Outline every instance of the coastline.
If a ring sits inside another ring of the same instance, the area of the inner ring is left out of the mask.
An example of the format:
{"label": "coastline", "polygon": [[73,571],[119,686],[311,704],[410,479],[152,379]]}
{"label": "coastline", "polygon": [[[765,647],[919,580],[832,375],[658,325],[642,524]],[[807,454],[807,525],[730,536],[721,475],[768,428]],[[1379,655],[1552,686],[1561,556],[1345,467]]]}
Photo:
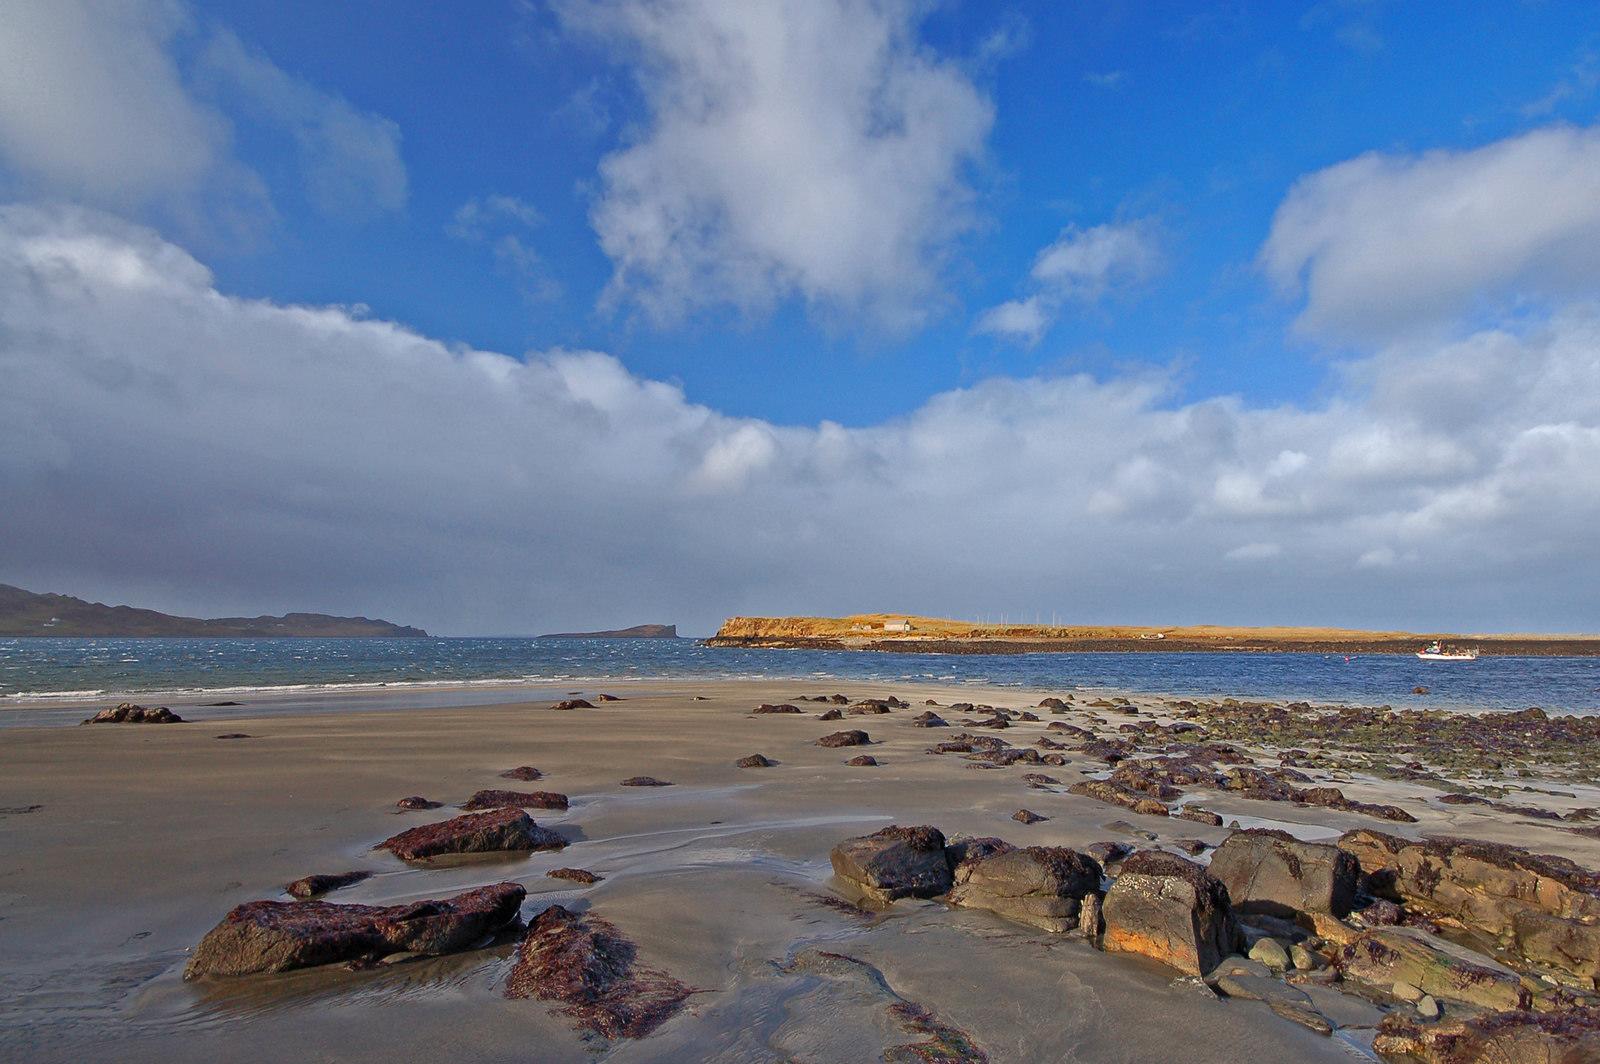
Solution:
{"label": "coastline", "polygon": [[[1317,992],[1339,1027],[1327,1038],[1282,1019],[1259,1001],[1199,999],[1165,968],[931,900],[866,911],[843,904],[826,855],[835,843],[897,821],[1030,844],[1084,847],[1108,838],[1149,846],[1220,844],[1230,829],[1141,814],[1021,779],[1026,766],[992,768],[926,748],[960,730],[958,703],[1035,704],[1046,691],[969,685],[700,679],[612,684],[623,701],[558,713],[544,699],[385,710],[383,693],[341,694],[335,712],[263,716],[255,706],[197,711],[191,724],[14,728],[0,750],[0,848],[30,857],[8,873],[0,917],[9,970],[0,983],[0,1051],[43,1062],[101,1056],[164,1062],[218,1058],[408,1060],[424,1045],[491,1061],[525,1059],[530,1044],[548,1061],[592,1061],[597,1047],[550,1007],[502,998],[509,944],[352,973],[337,965],[274,976],[185,983],[180,976],[192,946],[235,903],[280,896],[281,884],[306,873],[366,869],[377,874],[328,900],[393,905],[510,879],[528,889],[527,914],[555,902],[603,915],[637,943],[641,958],[697,989],[687,1009],[647,1039],[610,1044],[607,1060],[876,1059],[885,1045],[851,1042],[848,1053],[803,1040],[836,1030],[854,1039],[895,1038],[825,980],[784,973],[808,948],[848,955],[874,967],[893,991],[963,1032],[995,1062],[1077,1054],[1086,1059],[1158,1059],[1180,1042],[1192,1062],[1223,1064],[1246,1042],[1267,1058],[1330,1063],[1368,1052],[1378,1009],[1356,997]],[[1372,826],[1404,835],[1451,834],[1527,846],[1600,867],[1600,840],[1574,833],[1565,822],[1530,819],[1481,806],[1440,804],[1438,786],[1335,767],[1304,769],[1362,802],[1403,805],[1418,823],[1392,824],[1360,813],[1200,790],[1202,804],[1242,827],[1274,827],[1311,839]],[[543,786],[571,796],[569,810],[535,815],[570,841],[561,853],[450,860],[417,866],[369,850],[389,833],[456,814],[455,804],[520,763],[543,769]],[[823,724],[819,706],[794,715],[751,715],[755,705],[838,690],[854,698],[935,699],[953,726],[944,732],[913,727],[913,708]],[[1022,748],[1060,719],[1117,737],[1122,722],[1179,720],[1176,699],[1091,696],[1066,713],[996,733]],[[1600,787],[1517,778],[1524,800],[1561,813],[1600,803]],[[878,767],[856,769],[814,739],[840,725],[869,730]],[[1105,762],[1074,752],[1053,772],[1064,781],[1104,776]],[[589,868],[604,878],[589,888],[546,877],[557,865]],[[413,793],[448,803],[434,813],[395,813],[394,801]],[[672,781],[661,789],[619,789],[619,780],[644,773]],[[752,750],[776,759],[770,770],[735,767]],[[1050,819],[1025,827],[1011,817],[1023,805]]]}
{"label": "coastline", "polygon": [[[718,636],[703,641],[710,647],[754,649],[790,649],[964,655],[986,654],[1093,653],[1211,653],[1278,654],[1284,653],[1414,655],[1424,642],[1416,638],[1334,639],[1232,641],[1129,638],[1026,639],[854,638],[774,636]],[[1600,637],[1494,637],[1450,636],[1447,640],[1483,647],[1486,656],[1527,657],[1600,657]]]}

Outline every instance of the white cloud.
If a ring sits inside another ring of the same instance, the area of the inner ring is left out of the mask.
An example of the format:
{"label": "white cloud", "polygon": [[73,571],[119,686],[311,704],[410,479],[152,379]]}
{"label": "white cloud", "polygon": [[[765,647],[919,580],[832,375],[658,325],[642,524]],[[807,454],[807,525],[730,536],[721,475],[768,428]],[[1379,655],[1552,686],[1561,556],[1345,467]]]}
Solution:
{"label": "white cloud", "polygon": [[1306,301],[1298,326],[1307,331],[1344,339],[1377,340],[1461,321],[1461,316],[1516,300],[1557,301],[1591,290],[1600,279],[1600,128],[1552,127],[1465,151],[1438,151],[1412,156],[1371,153],[1301,178],[1278,210],[1260,260],[1268,275],[1286,292],[1304,291]]}
{"label": "white cloud", "polygon": [[214,110],[192,99],[168,48],[173,38],[189,26],[186,8],[175,2],[131,2],[91,3],[86,0],[10,0],[0,21],[0,157],[29,183],[56,196],[71,196],[122,209],[196,196],[228,157],[230,135],[227,123]]}
{"label": "white cloud", "polygon": [[1160,269],[1162,257],[1154,223],[1149,218],[1123,223],[1108,223],[1085,229],[1068,225],[1054,241],[1038,253],[1029,275],[1035,294],[992,307],[980,314],[973,331],[1005,337],[1031,345],[1038,342],[1053,324],[1066,303],[1093,304],[1115,290],[1129,288],[1149,279]]}
{"label": "white cloud", "polygon": [[100,206],[131,216],[155,218],[194,239],[237,246],[257,239],[276,216],[262,177],[236,158],[233,118],[244,116],[285,131],[293,138],[309,199],[324,213],[358,217],[404,205],[407,175],[398,153],[399,131],[391,121],[368,113],[283,71],[224,29],[209,30],[181,0],[9,0],[0,21],[0,183],[8,170],[16,191]]}
{"label": "white cloud", "polygon": [[408,178],[400,153],[400,127],[383,116],[361,111],[342,97],[323,90],[280,69],[262,53],[245,45],[231,31],[219,30],[213,34],[199,63],[205,75],[236,95],[254,116],[289,133],[295,144],[308,197],[324,215],[359,219],[402,208],[407,200]]}
{"label": "white cloud", "polygon": [[[150,232],[97,213],[0,207],[0,550],[6,582],[203,613],[299,608],[367,612],[449,631],[515,631],[660,618],[703,632],[726,613],[888,609],[948,613],[1057,608],[1088,620],[1245,622],[1265,617],[1419,627],[1592,628],[1600,549],[1600,316],[1578,308],[1520,332],[1493,331],[1449,344],[1392,347],[1335,377],[1325,404],[1255,408],[1229,398],[1177,405],[1169,376],[999,378],[936,396],[907,416],[872,426],[796,428],[720,414],[600,353],[555,350],[519,358],[449,345],[336,307],[286,306],[224,294],[201,263]],[[1426,403],[1428,384],[1447,366],[1469,367],[1443,404]],[[1276,550],[1295,564],[1240,566]]]}
{"label": "white cloud", "polygon": [[591,218],[603,249],[615,265],[608,300],[633,302],[664,321],[707,307],[730,306],[751,314],[796,295],[823,315],[859,317],[893,329],[921,322],[938,300],[943,263],[955,240],[974,224],[968,169],[981,156],[994,109],[957,62],[937,55],[917,37],[924,6],[907,0],[753,0],[733,5],[711,0],[559,0],[555,7],[568,29],[600,40],[633,64],[648,116],[632,140],[603,159]]}

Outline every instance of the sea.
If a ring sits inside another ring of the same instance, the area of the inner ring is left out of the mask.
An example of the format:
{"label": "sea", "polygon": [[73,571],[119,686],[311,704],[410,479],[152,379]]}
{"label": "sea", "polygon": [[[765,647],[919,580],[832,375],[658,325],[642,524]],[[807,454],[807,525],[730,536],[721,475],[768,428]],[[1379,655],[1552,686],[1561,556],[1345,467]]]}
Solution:
{"label": "sea", "polygon": [[1472,662],[1426,662],[1409,655],[1354,655],[1290,653],[1053,653],[952,655],[847,651],[712,648],[695,639],[583,640],[516,638],[434,638],[92,639],[0,638],[0,723],[26,723],[29,706],[163,696],[189,703],[364,691],[386,694],[395,705],[447,705],[464,688],[595,689],[594,684],[643,679],[793,679],[796,693],[829,693],[840,685],[929,683],[1283,700],[1468,710],[1542,708],[1551,711],[1600,713],[1600,657],[1484,657]]}

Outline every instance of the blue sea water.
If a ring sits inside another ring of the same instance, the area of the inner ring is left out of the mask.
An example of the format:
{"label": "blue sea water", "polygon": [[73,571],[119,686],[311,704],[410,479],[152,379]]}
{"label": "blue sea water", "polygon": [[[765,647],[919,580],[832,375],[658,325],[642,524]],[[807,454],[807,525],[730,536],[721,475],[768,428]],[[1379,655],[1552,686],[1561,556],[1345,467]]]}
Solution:
{"label": "blue sea water", "polygon": [[209,693],[224,697],[245,692],[348,689],[513,682],[577,684],[581,681],[658,678],[780,678],[797,680],[796,694],[842,682],[933,682],[1261,698],[1472,709],[1517,709],[1535,705],[1554,710],[1600,713],[1600,658],[1484,657],[1475,662],[1423,662],[1412,656],[1230,653],[1067,653],[1011,655],[940,655],[867,652],[709,648],[694,640],[542,640],[522,638],[326,639],[28,639],[0,639],[0,704],[18,708],[45,697],[89,700],[150,693]]}

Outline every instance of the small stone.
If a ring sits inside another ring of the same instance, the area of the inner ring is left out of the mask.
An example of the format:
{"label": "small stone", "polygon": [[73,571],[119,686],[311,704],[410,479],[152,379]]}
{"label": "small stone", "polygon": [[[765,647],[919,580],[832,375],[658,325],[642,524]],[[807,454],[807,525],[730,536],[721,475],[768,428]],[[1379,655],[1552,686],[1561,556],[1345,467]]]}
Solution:
{"label": "small stone", "polygon": [[1026,809],[1018,809],[1012,816],[1013,820],[1026,825],[1030,825],[1050,819]]}
{"label": "small stone", "polygon": [[858,755],[845,762],[846,766],[859,767],[874,767],[879,765],[878,759],[871,755]]}
{"label": "small stone", "polygon": [[1281,972],[1290,968],[1290,957],[1288,952],[1278,940],[1270,937],[1264,937],[1256,942],[1249,952],[1249,958],[1258,961],[1274,971]]}
{"label": "small stone", "polygon": [[554,710],[563,711],[578,709],[590,709],[595,708],[591,702],[581,698],[574,698],[561,701],[556,703],[550,707]]}
{"label": "small stone", "polygon": [[1318,970],[1324,967],[1326,962],[1322,955],[1299,944],[1294,944],[1289,947],[1289,958],[1295,969],[1302,971],[1311,971]]}
{"label": "small stone", "polygon": [[584,869],[569,867],[564,867],[551,870],[546,872],[546,877],[571,881],[587,885],[600,881],[603,877]]}
{"label": "small stone", "polygon": [[649,776],[634,776],[621,781],[621,786],[632,787],[659,787],[672,786],[671,782],[662,780]]}
{"label": "small stone", "polygon": [[763,768],[772,767],[776,764],[762,754],[756,753],[740,759],[736,763],[736,767],[745,768]]}
{"label": "small stone", "polygon": [[817,745],[827,748],[836,748],[848,746],[865,745],[871,742],[867,732],[857,729],[852,729],[833,733],[822,737],[817,740]]}
{"label": "small stone", "polygon": [[501,778],[509,779],[527,782],[537,781],[543,777],[543,773],[538,769],[532,766],[520,766],[500,773]]}
{"label": "small stone", "polygon": [[406,811],[419,811],[439,808],[442,803],[436,802],[421,796],[413,795],[400,800],[395,804],[398,809]]}
{"label": "small stone", "polygon": [[1441,1012],[1439,1004],[1432,995],[1424,995],[1415,1004],[1417,1014],[1422,1018],[1431,1020],[1439,1018]]}

